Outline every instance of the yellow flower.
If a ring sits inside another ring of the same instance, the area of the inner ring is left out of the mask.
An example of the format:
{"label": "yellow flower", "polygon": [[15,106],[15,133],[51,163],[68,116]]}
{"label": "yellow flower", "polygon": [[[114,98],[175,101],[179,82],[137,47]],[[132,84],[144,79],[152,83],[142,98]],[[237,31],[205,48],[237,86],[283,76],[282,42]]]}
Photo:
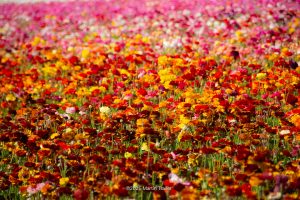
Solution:
{"label": "yellow flower", "polygon": [[132,154],[128,152],[125,152],[124,156],[126,159],[132,157]]}
{"label": "yellow flower", "polygon": [[160,56],[158,59],[158,64],[159,66],[163,66],[167,64],[168,62],[168,57],[166,56]]}
{"label": "yellow flower", "polygon": [[81,53],[81,57],[85,59],[89,56],[90,53],[88,48],[84,48]]}
{"label": "yellow flower", "polygon": [[171,68],[165,68],[167,69],[163,69],[158,72],[158,73],[160,77],[160,82],[165,85],[163,86],[168,89],[170,89],[171,85],[169,85],[171,81],[175,80],[176,79],[176,75],[172,74],[172,72]]}
{"label": "yellow flower", "polygon": [[223,106],[221,105],[220,104],[219,99],[215,98],[214,97],[213,102],[212,104],[216,107],[216,111],[220,112],[224,112],[225,111]]}
{"label": "yellow flower", "polygon": [[6,97],[6,101],[15,101],[16,99],[15,95],[11,94],[8,94]]}
{"label": "yellow flower", "polygon": [[137,34],[135,37],[135,38],[137,41],[141,40],[143,36],[141,34]]}
{"label": "yellow flower", "polygon": [[300,127],[300,115],[299,114],[295,114],[289,118],[289,121],[293,123],[296,127]]}
{"label": "yellow flower", "polygon": [[153,75],[147,74],[143,76],[143,80],[145,80],[147,82],[151,82],[155,81],[155,77]]}
{"label": "yellow flower", "polygon": [[101,56],[97,57],[94,61],[94,64],[99,65],[103,65],[105,58],[105,56]]}
{"label": "yellow flower", "polygon": [[14,86],[10,84],[6,84],[5,87],[7,90],[10,90],[14,88]]}
{"label": "yellow flower", "polygon": [[68,133],[72,132],[72,129],[71,128],[67,128],[66,127],[65,132]]}
{"label": "yellow flower", "polygon": [[79,96],[83,96],[88,95],[90,94],[89,90],[85,87],[81,87],[77,90],[76,94]]}
{"label": "yellow flower", "polygon": [[43,73],[47,76],[49,75],[50,76],[55,76],[57,72],[57,68],[55,67],[53,67],[48,64],[46,64],[45,67],[44,67],[41,69]]}
{"label": "yellow flower", "polygon": [[187,128],[187,124],[191,121],[183,115],[180,115],[180,122],[179,127],[182,129],[186,129]]}
{"label": "yellow flower", "polygon": [[84,133],[79,133],[75,135],[75,140],[79,141],[80,140],[87,139],[88,137],[88,133],[87,135],[85,131]]}
{"label": "yellow flower", "polygon": [[176,77],[173,73],[172,75],[172,71],[171,68],[165,68],[167,69],[163,69],[158,72],[158,73],[160,77],[161,83],[168,82],[166,81],[171,81],[176,79]]}
{"label": "yellow flower", "polygon": [[61,178],[60,177],[59,184],[62,186],[66,186],[68,184],[69,180],[69,178],[65,177]]}
{"label": "yellow flower", "polygon": [[118,99],[118,98],[114,100],[113,103],[116,104],[120,104],[122,101],[122,99]]}
{"label": "yellow flower", "polygon": [[260,185],[263,181],[257,177],[253,176],[251,176],[249,182],[251,186],[256,186]]}
{"label": "yellow flower", "polygon": [[136,132],[136,138],[143,138],[147,135],[145,133],[144,135],[145,128],[143,127],[137,127]]}
{"label": "yellow flower", "polygon": [[297,85],[300,81],[300,79],[298,77],[294,76],[292,76],[292,80],[291,85]]}
{"label": "yellow flower", "polygon": [[[178,135],[177,138],[180,143],[182,138],[186,133],[185,131],[181,131]],[[184,126],[185,126],[185,125],[184,124]]]}
{"label": "yellow flower", "polygon": [[192,153],[188,155],[188,164],[192,166],[198,165],[198,156],[200,155],[193,153]]}
{"label": "yellow flower", "polygon": [[45,41],[39,37],[35,37],[32,42],[31,41],[32,46],[36,46],[40,44],[45,44]]}
{"label": "yellow flower", "polygon": [[147,143],[145,141],[143,144],[142,142],[141,150],[146,151],[150,151],[150,149]]}
{"label": "yellow flower", "polygon": [[264,79],[267,75],[266,73],[258,73],[256,77],[258,80]]}
{"label": "yellow flower", "polygon": [[59,136],[59,134],[58,133],[54,133],[49,137],[52,139],[53,139]]}
{"label": "yellow flower", "polygon": [[174,60],[173,58],[173,62],[175,66],[183,66],[184,64],[184,63],[183,59],[179,58],[175,58]]}
{"label": "yellow flower", "polygon": [[243,33],[239,30],[235,32],[235,35],[237,38],[241,38],[243,35]]}
{"label": "yellow flower", "polygon": [[148,119],[143,118],[139,118],[141,119],[138,119],[136,123],[137,123],[137,127],[142,127],[146,125],[149,125],[149,123]]}
{"label": "yellow flower", "polygon": [[139,104],[143,102],[140,98],[135,98],[137,99],[133,100],[134,105],[135,104]]}
{"label": "yellow flower", "polygon": [[125,69],[119,69],[119,72],[122,74],[127,75],[127,77],[131,77],[131,74]]}
{"label": "yellow flower", "polygon": [[290,50],[286,47],[285,47],[281,49],[281,52],[284,53],[288,52]]}
{"label": "yellow flower", "polygon": [[191,121],[183,115],[180,115],[180,123],[183,124],[187,124]]}
{"label": "yellow flower", "polygon": [[159,108],[165,108],[168,104],[168,102],[166,101],[162,101],[160,102],[159,103]]}
{"label": "yellow flower", "polygon": [[144,105],[142,109],[142,111],[146,110],[151,111],[152,109],[152,107],[145,104]]}

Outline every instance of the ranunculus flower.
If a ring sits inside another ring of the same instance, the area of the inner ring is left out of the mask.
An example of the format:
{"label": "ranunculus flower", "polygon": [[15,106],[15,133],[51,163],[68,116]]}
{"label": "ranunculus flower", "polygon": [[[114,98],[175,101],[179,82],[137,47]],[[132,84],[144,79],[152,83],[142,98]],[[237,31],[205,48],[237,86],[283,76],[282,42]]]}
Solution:
{"label": "ranunculus flower", "polygon": [[100,112],[104,114],[108,114],[106,115],[110,114],[111,110],[110,108],[106,106],[102,106],[100,109]]}
{"label": "ranunculus flower", "polygon": [[67,107],[65,112],[68,114],[74,114],[76,112],[76,108],[74,107]]}
{"label": "ranunculus flower", "polygon": [[69,178],[67,177],[62,177],[64,178],[60,178],[59,183],[61,186],[66,186],[68,184],[69,180]]}

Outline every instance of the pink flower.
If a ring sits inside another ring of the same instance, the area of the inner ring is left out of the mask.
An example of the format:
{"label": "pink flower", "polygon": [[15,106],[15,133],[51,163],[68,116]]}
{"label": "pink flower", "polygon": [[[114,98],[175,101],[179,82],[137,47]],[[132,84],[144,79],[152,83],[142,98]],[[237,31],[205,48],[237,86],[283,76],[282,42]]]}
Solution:
{"label": "pink flower", "polygon": [[47,183],[40,183],[36,185],[36,187],[29,186],[27,189],[27,192],[30,194],[34,194],[40,191],[46,184]]}
{"label": "pink flower", "polygon": [[176,154],[173,152],[171,152],[172,157],[175,161],[176,157]]}
{"label": "pink flower", "polygon": [[133,98],[133,95],[131,94],[127,94],[124,96],[124,100],[129,100]]}
{"label": "pink flower", "polygon": [[170,181],[174,183],[180,183],[186,186],[188,186],[192,183],[185,181],[184,181],[177,175],[173,173],[170,173],[168,176]]}
{"label": "pink flower", "polygon": [[76,108],[74,107],[67,107],[65,112],[68,114],[74,114],[76,112]]}

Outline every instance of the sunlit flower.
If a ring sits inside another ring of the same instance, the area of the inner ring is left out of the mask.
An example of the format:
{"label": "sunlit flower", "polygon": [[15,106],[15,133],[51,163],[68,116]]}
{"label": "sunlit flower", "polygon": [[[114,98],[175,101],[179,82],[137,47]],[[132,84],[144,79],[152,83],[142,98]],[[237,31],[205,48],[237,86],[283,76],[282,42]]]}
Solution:
{"label": "sunlit flower", "polygon": [[76,112],[76,108],[74,107],[67,107],[66,109],[66,113],[69,114],[74,114]]}
{"label": "sunlit flower", "polygon": [[266,73],[258,73],[256,76],[257,79],[260,80],[264,79],[267,75]]}
{"label": "sunlit flower", "polygon": [[142,142],[141,149],[141,150],[146,151],[150,151],[150,149],[148,145],[148,143],[144,142],[143,144]]}
{"label": "sunlit flower", "polygon": [[111,109],[110,108],[106,106],[102,106],[101,108],[100,106],[100,112],[104,114],[109,115],[111,113]]}
{"label": "sunlit flower", "polygon": [[76,1],[50,4],[36,3],[29,5],[0,3],[0,30],[0,154],[0,197],[9,197],[19,191],[23,199],[58,199],[62,197],[78,200],[90,199],[127,199],[150,195],[155,199],[210,199],[216,197],[223,199],[297,199],[299,195],[299,176],[300,106],[299,87],[300,83],[299,6],[296,1],[281,1],[269,0],[267,7],[263,1],[235,1],[228,6],[228,1],[208,1],[204,3],[192,1],[146,1]]}
{"label": "sunlit flower", "polygon": [[59,184],[62,186],[66,186],[69,182],[70,179],[68,177],[64,177],[59,179]]}
{"label": "sunlit flower", "polygon": [[7,94],[9,95],[6,95],[6,101],[15,101],[16,99],[15,95],[11,94]]}
{"label": "sunlit flower", "polygon": [[125,158],[129,158],[133,156],[131,153],[127,152],[125,152],[124,156]]}

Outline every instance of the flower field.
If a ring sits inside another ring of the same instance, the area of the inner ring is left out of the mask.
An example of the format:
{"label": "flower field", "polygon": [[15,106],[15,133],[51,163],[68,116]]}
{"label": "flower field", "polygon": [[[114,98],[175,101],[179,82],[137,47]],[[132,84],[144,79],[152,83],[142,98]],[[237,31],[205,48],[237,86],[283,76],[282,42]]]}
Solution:
{"label": "flower field", "polygon": [[296,0],[235,0],[230,1],[180,0],[151,1],[143,0],[97,0],[93,1],[82,1],[20,4],[6,3],[0,5],[0,199],[203,199],[300,199],[300,2]]}

